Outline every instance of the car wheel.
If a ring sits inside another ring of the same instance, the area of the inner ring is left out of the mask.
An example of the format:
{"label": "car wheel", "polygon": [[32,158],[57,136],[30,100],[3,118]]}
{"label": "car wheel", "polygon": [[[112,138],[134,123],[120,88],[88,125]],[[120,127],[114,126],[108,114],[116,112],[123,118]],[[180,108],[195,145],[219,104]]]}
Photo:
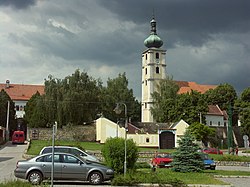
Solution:
{"label": "car wheel", "polygon": [[37,171],[31,171],[28,176],[28,181],[33,185],[39,185],[42,181],[42,176],[41,172]]}
{"label": "car wheel", "polygon": [[215,170],[215,167],[211,167],[211,170]]}
{"label": "car wheel", "polygon": [[101,184],[103,180],[102,178],[103,178],[101,173],[99,172],[92,172],[91,174],[90,172],[89,179],[89,183],[92,184]]}

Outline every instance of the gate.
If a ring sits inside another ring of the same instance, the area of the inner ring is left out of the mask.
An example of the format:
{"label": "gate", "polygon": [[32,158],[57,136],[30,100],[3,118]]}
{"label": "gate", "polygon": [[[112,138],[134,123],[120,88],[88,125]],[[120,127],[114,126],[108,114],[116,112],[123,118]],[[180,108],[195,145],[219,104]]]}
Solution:
{"label": "gate", "polygon": [[175,147],[175,134],[171,131],[162,131],[160,134],[160,149],[171,149]]}

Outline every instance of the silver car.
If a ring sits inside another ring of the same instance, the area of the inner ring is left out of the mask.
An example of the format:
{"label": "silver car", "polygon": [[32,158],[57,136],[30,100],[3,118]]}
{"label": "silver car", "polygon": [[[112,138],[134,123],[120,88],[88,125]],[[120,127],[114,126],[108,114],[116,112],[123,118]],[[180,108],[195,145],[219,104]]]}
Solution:
{"label": "silver car", "polygon": [[[66,146],[54,146],[54,152],[70,153],[79,157],[81,157],[89,161],[98,162],[100,162],[100,160],[94,156],[89,154],[86,152],[76,147]],[[47,153],[52,153],[52,146],[48,146],[46,147],[45,147],[40,151],[40,155]]]}
{"label": "silver car", "polygon": [[[83,159],[72,154],[66,153],[54,153],[54,180],[68,180],[88,181],[92,184],[100,184],[104,182],[112,179],[114,175],[113,169],[99,163],[89,162]],[[14,173],[17,178],[26,179],[32,184],[37,185],[35,184],[40,184],[43,180],[51,178],[52,158],[52,153],[48,153],[46,154],[40,155],[29,160],[18,161]]]}

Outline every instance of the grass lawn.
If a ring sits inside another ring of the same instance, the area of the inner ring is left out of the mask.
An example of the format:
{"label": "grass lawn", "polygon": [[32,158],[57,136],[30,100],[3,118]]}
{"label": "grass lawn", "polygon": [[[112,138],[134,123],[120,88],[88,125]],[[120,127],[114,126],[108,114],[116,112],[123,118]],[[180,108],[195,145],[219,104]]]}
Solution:
{"label": "grass lawn", "polygon": [[[92,151],[96,151],[101,150],[103,145],[99,143],[95,142],[85,142],[67,141],[55,141],[55,145],[62,145],[73,146],[85,149],[86,150]],[[38,155],[42,148],[46,146],[50,146],[52,145],[52,141],[51,140],[45,141],[47,140],[32,140],[29,148],[27,153],[30,155]],[[170,153],[175,151],[175,149],[163,149],[159,150],[155,148],[139,148],[139,151],[153,152],[155,151],[164,152],[168,152]]]}
{"label": "grass lawn", "polygon": [[152,173],[151,170],[147,169],[143,169],[139,170],[139,171],[136,178],[140,178],[138,179],[147,182],[145,183],[152,181],[152,179],[161,181],[163,183],[167,182],[167,181],[176,179],[182,181],[187,184],[209,184],[220,185],[227,184],[215,178],[214,179],[214,174],[206,171],[199,173],[186,173],[174,172],[170,169],[163,168],[159,168],[155,171],[157,172]]}
{"label": "grass lawn", "polygon": [[215,160],[218,161],[233,161],[246,162],[250,162],[250,157],[246,156],[239,156],[226,154],[222,155],[210,154],[209,156]]}
{"label": "grass lawn", "polygon": [[216,185],[227,184],[222,181],[217,179],[214,177],[215,175],[234,176],[250,176],[250,172],[244,171],[233,171],[213,170],[204,170],[203,172],[199,173],[186,173],[174,172],[170,169],[162,168],[157,168],[156,172],[152,173],[150,169],[140,169],[138,170],[138,174],[136,174],[140,181],[141,180],[147,182],[154,180],[153,178],[157,178],[159,181],[163,181],[163,183],[165,179],[167,181],[170,179],[175,179],[180,180],[187,184],[212,184]]}

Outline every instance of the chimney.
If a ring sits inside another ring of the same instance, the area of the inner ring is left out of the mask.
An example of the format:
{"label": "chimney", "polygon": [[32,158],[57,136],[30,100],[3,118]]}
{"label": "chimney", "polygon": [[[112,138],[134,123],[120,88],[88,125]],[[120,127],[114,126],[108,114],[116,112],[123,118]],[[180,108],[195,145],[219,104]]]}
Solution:
{"label": "chimney", "polygon": [[6,88],[9,88],[10,86],[10,81],[8,80],[6,80]]}

